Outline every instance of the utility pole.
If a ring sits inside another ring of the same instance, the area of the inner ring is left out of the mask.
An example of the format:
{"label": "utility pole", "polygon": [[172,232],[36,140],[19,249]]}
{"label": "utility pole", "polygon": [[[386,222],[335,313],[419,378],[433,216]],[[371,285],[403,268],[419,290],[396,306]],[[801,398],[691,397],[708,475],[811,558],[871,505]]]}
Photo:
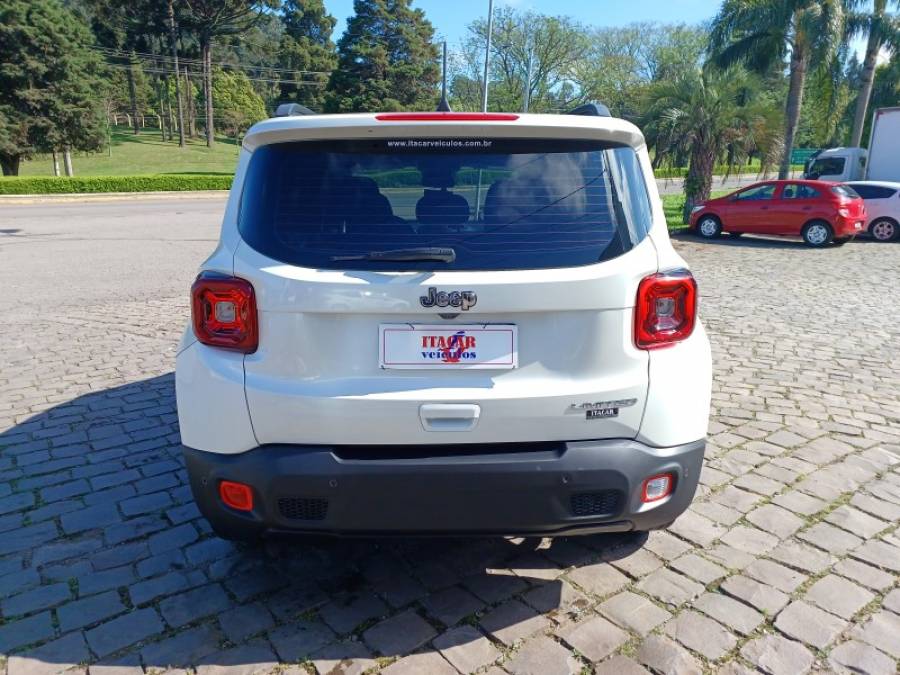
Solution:
{"label": "utility pole", "polygon": [[527,114],[529,109],[531,90],[530,92],[533,70],[533,66],[534,48],[530,41],[529,42],[525,86],[523,112]]}
{"label": "utility pole", "polygon": [[442,47],[442,92],[440,101],[437,110],[440,112],[450,112],[451,110],[447,97],[447,42],[443,40]]}
{"label": "utility pole", "polygon": [[493,0],[489,0],[489,8],[487,32],[483,88],[482,112],[487,112],[488,108],[488,94],[489,72],[490,57],[493,25]]}

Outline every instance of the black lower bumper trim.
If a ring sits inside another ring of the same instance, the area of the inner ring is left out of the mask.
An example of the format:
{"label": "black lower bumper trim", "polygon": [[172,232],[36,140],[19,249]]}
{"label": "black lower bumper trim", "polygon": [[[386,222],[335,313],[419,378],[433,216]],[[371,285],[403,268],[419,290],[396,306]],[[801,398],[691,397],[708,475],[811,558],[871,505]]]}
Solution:
{"label": "black lower bumper trim", "polygon": [[[234,539],[253,539],[267,533],[329,534],[343,536],[499,536],[503,535],[554,536],[653,529],[666,526],[688,507],[696,489],[705,449],[705,440],[668,448],[653,448],[629,439],[566,442],[546,447],[524,444],[522,452],[515,452],[505,443],[501,452],[491,453],[491,445],[481,445],[479,454],[445,452],[447,446],[436,446],[435,453],[384,453],[378,458],[356,458],[338,448],[323,446],[269,445],[232,456],[184,448],[191,486],[199,508],[219,535]],[[251,512],[238,512],[222,504],[217,493],[220,480],[233,480],[252,486],[255,506]],[[645,478],[667,471],[675,476],[675,492],[655,504],[642,504],[639,494]]]}

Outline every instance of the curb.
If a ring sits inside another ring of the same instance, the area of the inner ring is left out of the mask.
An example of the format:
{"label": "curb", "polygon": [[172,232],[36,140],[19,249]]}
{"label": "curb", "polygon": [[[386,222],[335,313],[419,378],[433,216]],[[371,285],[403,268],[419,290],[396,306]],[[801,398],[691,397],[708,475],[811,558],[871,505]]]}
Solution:
{"label": "curb", "polygon": [[16,205],[91,202],[133,201],[160,199],[170,200],[175,199],[223,199],[228,196],[229,190],[203,190],[201,191],[167,191],[145,192],[97,193],[56,193],[42,194],[0,195],[0,205]]}

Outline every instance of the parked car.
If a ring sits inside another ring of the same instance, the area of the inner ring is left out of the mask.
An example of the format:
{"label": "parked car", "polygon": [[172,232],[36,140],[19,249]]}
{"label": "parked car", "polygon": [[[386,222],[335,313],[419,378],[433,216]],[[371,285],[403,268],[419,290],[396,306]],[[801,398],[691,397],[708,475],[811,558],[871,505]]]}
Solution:
{"label": "parked car", "polygon": [[900,182],[872,181],[859,181],[845,184],[859,194],[864,201],[868,216],[867,232],[875,239],[881,241],[891,241],[897,239],[900,234]]}
{"label": "parked car", "polygon": [[176,373],[178,416],[191,488],[200,510],[223,538],[251,540],[269,533],[555,535],[656,529],[668,525],[686,509],[695,494],[704,453],[711,392],[711,347],[697,316],[697,284],[671,244],[643,136],[635,126],[591,105],[574,115],[524,115],[488,113],[403,113],[281,117],[256,124],[245,137],[218,244],[192,287],[192,321],[178,350]]}
{"label": "parked car", "polygon": [[820,181],[792,180],[773,180],[754,184],[725,196],[707,201],[694,207],[690,219],[690,229],[705,238],[716,238],[723,232],[734,234],[750,233],[768,235],[801,236],[809,246],[819,247],[834,243],[840,245],[864,231],[866,219],[865,204],[852,189],[839,184]]}

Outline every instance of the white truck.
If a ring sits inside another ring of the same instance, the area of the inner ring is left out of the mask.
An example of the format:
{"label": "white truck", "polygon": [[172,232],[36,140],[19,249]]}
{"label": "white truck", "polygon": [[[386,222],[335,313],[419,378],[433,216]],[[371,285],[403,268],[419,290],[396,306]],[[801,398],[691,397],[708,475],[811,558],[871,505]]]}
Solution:
{"label": "white truck", "polygon": [[900,106],[875,110],[869,148],[841,147],[823,150],[810,158],[805,165],[804,178],[840,182],[860,180],[877,181],[900,181]]}

